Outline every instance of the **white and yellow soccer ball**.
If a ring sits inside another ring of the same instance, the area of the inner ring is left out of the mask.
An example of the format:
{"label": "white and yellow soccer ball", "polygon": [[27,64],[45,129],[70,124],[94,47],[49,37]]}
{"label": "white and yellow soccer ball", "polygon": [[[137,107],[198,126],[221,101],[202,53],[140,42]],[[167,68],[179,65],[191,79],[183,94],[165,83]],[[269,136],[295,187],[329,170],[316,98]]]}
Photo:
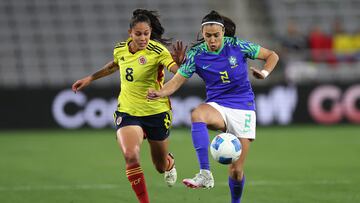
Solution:
{"label": "white and yellow soccer ball", "polygon": [[221,133],[213,138],[213,139],[210,146],[210,151],[213,158],[218,162],[222,164],[230,164],[234,162],[239,159],[242,149],[242,147],[240,141],[235,135],[228,133]]}

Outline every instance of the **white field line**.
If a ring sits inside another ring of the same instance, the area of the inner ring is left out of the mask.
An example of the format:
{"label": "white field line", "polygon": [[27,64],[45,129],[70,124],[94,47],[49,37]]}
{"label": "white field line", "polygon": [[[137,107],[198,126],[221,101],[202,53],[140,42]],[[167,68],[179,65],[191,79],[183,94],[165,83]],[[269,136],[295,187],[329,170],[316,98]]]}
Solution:
{"label": "white field line", "polygon": [[[42,185],[38,186],[34,185],[10,186],[9,187],[0,185],[0,192],[13,191],[39,191],[62,190],[109,190],[116,189],[120,188],[120,185],[125,183],[121,183],[117,184],[93,184],[71,185]],[[261,181],[247,181],[245,185],[252,186],[288,186],[311,185],[347,185],[353,183],[348,180],[327,180],[305,181],[273,181],[263,180]],[[215,186],[226,186],[229,184],[225,181],[219,182],[215,182]],[[179,180],[175,187],[185,187],[181,184],[181,180]],[[161,186],[166,184],[161,181],[157,185]]]}
{"label": "white field line", "polygon": [[275,186],[280,185],[278,186],[285,185],[290,185],[288,186],[295,185],[334,185],[341,184],[339,185],[347,184],[351,184],[352,182],[348,180],[315,180],[313,181],[251,181],[248,183],[249,185],[260,186]]}
{"label": "white field line", "polygon": [[0,192],[5,191],[39,191],[58,190],[109,190],[117,188],[121,187],[120,186],[115,184],[86,184],[82,185],[41,185],[37,186],[33,185],[14,186],[10,187],[0,186]]}

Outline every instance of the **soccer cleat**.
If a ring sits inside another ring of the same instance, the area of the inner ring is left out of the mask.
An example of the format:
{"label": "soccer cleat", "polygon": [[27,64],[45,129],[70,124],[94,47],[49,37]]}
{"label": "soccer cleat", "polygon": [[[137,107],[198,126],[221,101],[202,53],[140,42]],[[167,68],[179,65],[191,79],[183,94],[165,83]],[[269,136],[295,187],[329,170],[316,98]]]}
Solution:
{"label": "soccer cleat", "polygon": [[[172,168],[170,169],[172,170],[166,171],[165,171],[164,175],[164,179],[168,186],[171,187],[176,183],[177,177],[177,172],[175,167],[175,163],[174,163]],[[174,158],[172,154],[170,153],[169,152],[170,157],[174,160]]]}
{"label": "soccer cleat", "polygon": [[194,178],[184,179],[183,182],[187,187],[195,189],[200,188],[207,188],[209,189],[214,187],[214,179],[212,175],[211,171],[207,170],[200,170],[200,172],[196,174]]}
{"label": "soccer cleat", "polygon": [[177,172],[175,166],[169,171],[165,171],[164,177],[165,181],[169,187],[171,187],[176,183],[177,177]]}

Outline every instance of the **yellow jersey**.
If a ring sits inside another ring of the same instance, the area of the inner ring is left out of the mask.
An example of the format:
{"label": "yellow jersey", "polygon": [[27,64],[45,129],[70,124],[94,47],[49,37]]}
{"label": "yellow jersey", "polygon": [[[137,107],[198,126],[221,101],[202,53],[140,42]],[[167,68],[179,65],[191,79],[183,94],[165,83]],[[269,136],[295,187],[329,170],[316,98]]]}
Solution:
{"label": "yellow jersey", "polygon": [[146,49],[138,51],[134,54],[129,51],[129,45],[132,40],[131,38],[124,42],[117,43],[114,49],[114,62],[119,65],[121,88],[118,100],[118,111],[127,113],[134,116],[146,116],[161,113],[171,109],[170,101],[168,97],[155,100],[149,100],[146,98],[148,89],[151,88],[158,90],[163,86],[165,73],[164,68],[169,69],[175,62],[167,48],[160,43],[152,40],[150,40],[146,48]]}

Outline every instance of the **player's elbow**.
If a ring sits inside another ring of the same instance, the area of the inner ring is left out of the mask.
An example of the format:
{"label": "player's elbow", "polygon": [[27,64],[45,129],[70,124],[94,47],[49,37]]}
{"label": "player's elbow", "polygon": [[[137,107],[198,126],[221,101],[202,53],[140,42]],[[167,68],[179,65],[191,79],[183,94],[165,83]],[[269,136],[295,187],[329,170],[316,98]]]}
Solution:
{"label": "player's elbow", "polygon": [[279,60],[279,56],[278,55],[275,51],[271,51],[270,55],[269,55],[272,59],[273,60],[276,62]]}
{"label": "player's elbow", "polygon": [[275,67],[279,60],[279,56],[278,55],[275,51],[271,51],[266,60],[266,62],[270,62],[268,63],[272,64],[273,67]]}

